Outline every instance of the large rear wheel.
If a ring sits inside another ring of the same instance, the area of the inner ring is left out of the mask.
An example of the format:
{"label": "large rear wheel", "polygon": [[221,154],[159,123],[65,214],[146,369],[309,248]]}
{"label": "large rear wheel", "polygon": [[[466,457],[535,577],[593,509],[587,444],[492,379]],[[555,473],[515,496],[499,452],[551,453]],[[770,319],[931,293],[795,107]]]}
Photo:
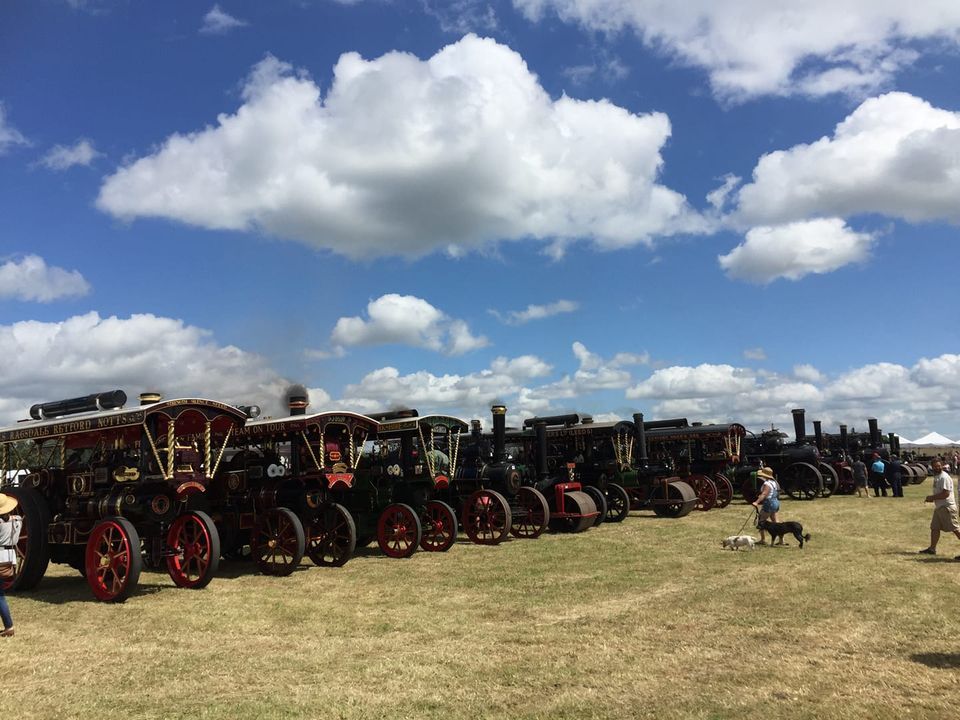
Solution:
{"label": "large rear wheel", "polygon": [[796,500],[814,500],[821,494],[823,486],[823,478],[818,468],[811,464],[800,462],[796,462],[784,469],[781,474],[780,483],[790,497]]}
{"label": "large rear wheel", "polygon": [[45,499],[38,491],[31,487],[5,488],[5,493],[17,499],[18,505],[10,514],[20,516],[22,520],[20,535],[16,547],[17,562],[14,577],[5,581],[3,587],[5,591],[18,590],[29,590],[35,587],[44,575],[49,563],[49,552],[47,536],[47,528],[49,516]]}
{"label": "large rear wheel", "polygon": [[693,488],[697,498],[696,509],[702,511],[707,511],[716,506],[718,495],[717,488],[712,479],[705,475],[693,474],[683,479]]}
{"label": "large rear wheel", "polygon": [[536,488],[525,486],[518,491],[515,502],[511,509],[512,517],[510,532],[515,538],[532,539],[539,537],[548,526],[550,513],[547,501],[543,494]]}
{"label": "large rear wheel", "polygon": [[490,490],[476,490],[468,499],[464,506],[463,515],[463,524],[465,532],[473,543],[488,545],[496,545],[503,541],[510,531],[512,524],[512,512],[506,500],[500,493]]}
{"label": "large rear wheel", "polygon": [[712,478],[717,489],[717,507],[722,509],[728,506],[733,499],[734,491],[731,481],[723,473],[717,473]]}
{"label": "large rear wheel", "polygon": [[821,474],[823,482],[823,486],[821,490],[822,497],[829,497],[836,493],[839,487],[839,475],[832,465],[821,461],[817,466]]}

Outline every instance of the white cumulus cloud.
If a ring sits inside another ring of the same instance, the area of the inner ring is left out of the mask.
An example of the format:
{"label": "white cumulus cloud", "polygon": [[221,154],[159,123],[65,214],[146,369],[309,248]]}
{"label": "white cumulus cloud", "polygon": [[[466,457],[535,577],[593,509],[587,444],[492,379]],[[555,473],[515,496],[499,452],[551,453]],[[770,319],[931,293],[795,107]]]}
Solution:
{"label": "white cumulus cloud", "polygon": [[89,166],[100,154],[94,147],[91,141],[87,139],[81,139],[71,146],[56,145],[41,158],[40,164],[50,169],[60,171],[65,170],[76,165]]}
{"label": "white cumulus cloud", "polygon": [[443,249],[460,252],[501,240],[537,239],[548,243],[556,256],[567,243],[586,238],[603,249],[651,243],[657,236],[706,231],[709,223],[691,209],[683,196],[657,182],[664,161],[660,153],[672,130],[666,114],[635,114],[606,100],[551,99],[519,54],[492,40],[469,35],[425,60],[396,51],[368,61],[356,53],[343,54],[334,68],[332,84],[325,96],[310,78],[269,55],[254,68],[244,87],[242,107],[202,130],[169,136],[157,151],[116,170],[102,185],[96,205],[118,218],[163,217],[206,228],[264,232],[353,257],[420,255]]}
{"label": "white cumulus cloud", "polygon": [[898,91],[867,100],[836,126],[832,136],[763,155],[754,169],[752,182],[738,191],[739,206],[735,216],[739,222],[751,225],[773,225],[816,217],[848,217],[869,212],[910,221],[943,220],[960,223],[960,112],[937,108],[922,99]]}
{"label": "white cumulus cloud", "polygon": [[827,273],[849,264],[866,260],[875,240],[872,234],[854,232],[840,218],[826,218],[790,223],[778,226],[760,226],[747,231],[744,242],[727,254],[719,257],[719,263],[730,278],[759,283],[768,283],[779,278],[797,280],[811,273]]}
{"label": "white cumulus cloud", "polygon": [[[167,397],[199,396],[239,404],[260,404],[268,415],[287,414],[282,405],[283,392],[289,383],[269,367],[263,358],[235,347],[218,345],[207,331],[174,319],[145,314],[122,318],[90,312],[58,322],[25,321],[0,326],[0,342],[6,353],[4,363],[0,364],[0,413],[8,423],[23,418],[32,403],[78,396],[115,388],[124,389],[133,403],[142,391],[160,391]],[[313,399],[322,403],[326,395],[320,388],[312,392]]]}
{"label": "white cumulus cloud", "polygon": [[514,5],[533,21],[550,13],[594,31],[613,32],[631,29],[647,47],[707,72],[715,95],[729,99],[742,99],[766,94],[819,96],[840,91],[864,95],[892,82],[897,73],[917,60],[922,45],[956,44],[960,33],[960,5],[953,0],[928,0],[910,3],[899,0],[806,0],[801,3],[772,2],[768,0],[687,0],[681,3],[668,0],[514,0]]}
{"label": "white cumulus cloud", "polygon": [[669,398],[673,399],[717,396],[743,392],[753,389],[757,382],[752,372],[726,365],[702,364],[696,367],[682,366],[674,366],[657,370],[648,378],[627,390],[626,394],[627,398]]}
{"label": "white cumulus cloud", "polygon": [[331,341],[336,345],[345,346],[399,344],[425,348],[451,355],[459,355],[490,344],[485,337],[472,335],[465,321],[451,318],[425,300],[414,296],[394,294],[387,294],[367,303],[367,319],[357,316],[339,318],[332,332]]}
{"label": "white cumulus cloud", "polygon": [[18,259],[12,259],[0,264],[0,299],[13,299],[25,301],[50,302],[61,298],[80,297],[88,294],[91,287],[80,272],[47,265],[42,257],[30,254]]}

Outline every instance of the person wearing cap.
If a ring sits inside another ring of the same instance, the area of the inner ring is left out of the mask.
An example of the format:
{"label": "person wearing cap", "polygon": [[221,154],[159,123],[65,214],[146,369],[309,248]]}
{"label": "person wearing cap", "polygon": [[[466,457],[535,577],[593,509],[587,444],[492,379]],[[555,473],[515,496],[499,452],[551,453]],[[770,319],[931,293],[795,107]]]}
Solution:
{"label": "person wearing cap", "polygon": [[[19,540],[23,519],[19,516],[10,514],[18,505],[17,498],[0,492],[0,564],[11,564],[15,567],[17,560],[16,545]],[[8,637],[14,635],[13,621],[4,591],[4,585],[6,581],[0,581],[0,617],[3,623],[3,629],[0,633],[0,637]]]}
{"label": "person wearing cap", "polygon": [[934,512],[930,527],[930,545],[926,548],[919,551],[920,554],[935,555],[941,531],[951,532],[960,540],[960,523],[958,523],[958,510],[955,498],[953,479],[944,469],[942,461],[938,459],[933,461],[932,468],[934,473],[932,494],[925,497],[925,502],[934,502]]}
{"label": "person wearing cap", "polygon": [[[775,523],[779,522],[778,512],[780,507],[779,496],[780,488],[776,480],[772,469],[768,467],[762,467],[756,472],[756,477],[763,481],[760,493],[753,505],[759,509],[758,524],[768,519]],[[765,532],[761,527],[760,531],[760,544],[765,544]]]}
{"label": "person wearing cap", "polygon": [[887,497],[887,485],[885,479],[885,464],[878,453],[874,452],[872,456],[872,463],[870,469],[871,486],[873,487],[875,497],[881,495]]}

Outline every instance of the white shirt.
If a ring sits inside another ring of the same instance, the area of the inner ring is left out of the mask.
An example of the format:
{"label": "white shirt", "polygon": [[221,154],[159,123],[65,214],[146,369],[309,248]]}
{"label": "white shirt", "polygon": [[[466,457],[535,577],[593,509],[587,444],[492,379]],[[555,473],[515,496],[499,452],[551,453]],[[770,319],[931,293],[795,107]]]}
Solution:
{"label": "white shirt", "polygon": [[950,475],[945,470],[933,478],[933,495],[936,495],[946,489],[949,493],[945,499],[934,501],[935,507],[947,507],[951,508],[953,512],[957,512],[953,481]]}
{"label": "white shirt", "polygon": [[4,522],[0,522],[0,563],[16,563],[17,559],[16,550],[5,546],[15,546],[19,540],[23,519],[17,515],[11,515],[8,521]]}

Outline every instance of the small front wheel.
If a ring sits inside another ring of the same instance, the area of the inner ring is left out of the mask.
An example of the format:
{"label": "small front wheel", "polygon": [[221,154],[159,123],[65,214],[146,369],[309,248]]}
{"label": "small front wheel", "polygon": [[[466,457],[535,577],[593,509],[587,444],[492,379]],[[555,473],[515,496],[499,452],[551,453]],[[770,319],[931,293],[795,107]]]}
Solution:
{"label": "small front wheel", "polygon": [[607,511],[605,521],[614,523],[621,522],[628,516],[630,509],[630,498],[626,490],[618,484],[614,483],[609,483],[607,487],[606,497],[607,503]]}
{"label": "small front wheel", "polygon": [[458,530],[458,524],[455,512],[449,505],[441,501],[431,501],[426,504],[421,520],[423,533],[420,546],[423,550],[431,552],[444,552],[450,549],[456,541]]}
{"label": "small front wheel", "polygon": [[166,559],[168,573],[175,584],[179,587],[197,589],[207,586],[217,570],[220,558],[220,547],[219,534],[213,521],[206,513],[199,511],[189,511],[178,516],[172,524],[168,532],[166,541],[170,554]]}
{"label": "small front wheel", "polygon": [[305,533],[301,522],[294,512],[286,508],[270,508],[259,516],[251,536],[251,553],[261,572],[266,575],[279,576],[286,576],[291,574],[302,560],[305,550]]}
{"label": "small front wheel", "polygon": [[333,503],[320,509],[308,527],[306,553],[317,566],[341,567],[352,557],[357,545],[355,522],[347,509],[341,504]]}
{"label": "small front wheel", "polygon": [[392,558],[408,558],[416,551],[422,539],[422,528],[420,520],[411,506],[401,503],[394,503],[385,508],[379,517],[377,527],[377,538],[379,547],[384,554]]}
{"label": "small front wheel", "polygon": [[103,602],[122,602],[128,598],[137,585],[142,569],[142,561],[140,541],[137,531],[129,521],[121,517],[111,517],[101,521],[93,527],[87,541],[85,555],[86,579],[95,597]]}

